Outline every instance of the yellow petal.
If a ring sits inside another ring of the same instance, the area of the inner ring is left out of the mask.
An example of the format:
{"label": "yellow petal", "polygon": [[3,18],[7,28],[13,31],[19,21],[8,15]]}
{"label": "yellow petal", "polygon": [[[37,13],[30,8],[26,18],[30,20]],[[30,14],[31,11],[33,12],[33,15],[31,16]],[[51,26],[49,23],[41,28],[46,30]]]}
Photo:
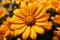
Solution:
{"label": "yellow petal", "polygon": [[34,8],[37,4],[37,2],[33,2],[32,5],[33,10]]}
{"label": "yellow petal", "polygon": [[14,37],[18,36],[19,34],[23,33],[27,26],[26,24],[23,28],[16,30],[14,30]]}
{"label": "yellow petal", "polygon": [[46,22],[45,23],[43,22],[44,23],[38,22],[34,23],[37,25],[44,26],[49,24]]}
{"label": "yellow petal", "polygon": [[19,18],[18,17],[14,15],[10,20],[11,23],[24,23],[24,20]]}
{"label": "yellow petal", "polygon": [[37,37],[37,35],[33,28],[31,28],[30,38],[32,39],[36,39]]}
{"label": "yellow petal", "polygon": [[12,12],[18,17],[23,19],[25,17],[23,13],[22,14],[21,9],[17,9]]}
{"label": "yellow petal", "polygon": [[50,2],[53,0],[42,0],[43,3]]}
{"label": "yellow petal", "polygon": [[52,28],[52,23],[50,22],[48,22],[48,24],[44,26],[43,27],[48,30],[51,30]]}
{"label": "yellow petal", "polygon": [[33,16],[35,14],[38,8],[37,4],[36,6],[35,4],[32,10]]}
{"label": "yellow petal", "polygon": [[27,7],[27,6],[25,2],[22,2],[21,5],[21,10],[22,8],[25,12]]}
{"label": "yellow petal", "polygon": [[60,27],[58,27],[57,28],[60,32]]}
{"label": "yellow petal", "polygon": [[41,27],[34,25],[31,27],[35,30],[34,31],[40,34],[44,34],[44,29]]}
{"label": "yellow petal", "polygon": [[27,39],[30,34],[30,26],[27,26],[27,28],[22,35],[22,39]]}
{"label": "yellow petal", "polygon": [[3,39],[3,40],[7,40],[5,36]]}
{"label": "yellow petal", "polygon": [[35,20],[39,22],[43,21],[47,21],[49,17],[49,15],[45,15],[40,18],[39,18]]}
{"label": "yellow petal", "polygon": [[17,38],[17,40],[21,40],[21,38]]}
{"label": "yellow petal", "polygon": [[[25,15],[28,15],[29,11],[28,12],[28,8],[25,2],[22,2],[21,5],[21,9],[24,11]],[[25,12],[26,12],[26,13],[25,14]]]}
{"label": "yellow petal", "polygon": [[41,11],[42,12],[38,14],[35,18],[38,18],[46,14],[45,12],[46,10],[45,9]]}
{"label": "yellow petal", "polygon": [[10,28],[11,29],[17,29],[21,28],[26,24],[12,24]]}
{"label": "yellow petal", "polygon": [[10,31],[11,30],[7,30],[5,33],[4,37],[5,35],[5,37],[9,35]]}
{"label": "yellow petal", "polygon": [[29,15],[32,15],[32,3],[29,3],[28,6],[29,11]]}
{"label": "yellow petal", "polygon": [[39,13],[40,15],[40,13],[43,9],[43,5],[40,5],[37,10],[34,16],[35,18]]}

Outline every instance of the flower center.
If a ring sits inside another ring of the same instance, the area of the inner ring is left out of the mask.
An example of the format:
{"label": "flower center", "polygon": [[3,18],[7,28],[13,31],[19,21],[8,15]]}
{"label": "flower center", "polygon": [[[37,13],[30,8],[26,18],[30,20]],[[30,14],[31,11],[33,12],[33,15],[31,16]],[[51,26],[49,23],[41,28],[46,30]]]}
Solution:
{"label": "flower center", "polygon": [[25,23],[30,26],[32,26],[35,22],[35,18],[32,16],[27,16],[25,20]]}

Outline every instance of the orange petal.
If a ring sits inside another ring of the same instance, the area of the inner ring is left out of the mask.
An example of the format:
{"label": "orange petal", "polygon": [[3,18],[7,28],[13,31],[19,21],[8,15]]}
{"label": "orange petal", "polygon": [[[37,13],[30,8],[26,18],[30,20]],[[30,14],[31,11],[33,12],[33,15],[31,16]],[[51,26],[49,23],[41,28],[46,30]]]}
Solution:
{"label": "orange petal", "polygon": [[10,28],[11,29],[17,29],[21,28],[26,24],[12,24]]}
{"label": "orange petal", "polygon": [[5,36],[3,39],[3,40],[7,40]]}
{"label": "orange petal", "polygon": [[32,39],[36,39],[37,37],[37,35],[33,28],[31,28],[30,38]]}
{"label": "orange petal", "polygon": [[38,14],[35,18],[38,18],[44,15],[46,15],[46,10],[45,9],[41,11],[42,12]]}
{"label": "orange petal", "polygon": [[30,34],[30,26],[27,26],[27,28],[22,35],[22,39],[26,40]]}
{"label": "orange petal", "polygon": [[18,17],[24,19],[25,17],[21,11],[21,9],[17,9],[12,12]]}
{"label": "orange petal", "polygon": [[41,27],[34,25],[31,27],[35,30],[34,31],[40,34],[44,34],[44,29]]}
{"label": "orange petal", "polygon": [[49,17],[49,15],[45,15],[37,19],[35,20],[39,22],[46,21],[47,21]]}
{"label": "orange petal", "polygon": [[22,2],[21,4],[21,8],[24,12],[25,15],[28,15],[29,11],[28,7],[25,2]]}
{"label": "orange petal", "polygon": [[21,40],[21,38],[17,38],[17,40]]}
{"label": "orange petal", "polygon": [[32,3],[29,3],[28,6],[29,11],[29,15],[32,15]]}
{"label": "orange petal", "polygon": [[14,30],[14,37],[18,36],[19,34],[23,33],[27,26],[26,24],[23,28],[16,30]]}
{"label": "orange petal", "polygon": [[45,22],[41,23],[43,22],[36,22],[35,24],[40,26],[44,26],[49,24],[47,22],[43,23]]}
{"label": "orange petal", "polygon": [[37,10],[34,16],[35,18],[39,13],[40,15],[40,13],[43,9],[43,5],[40,5]]}
{"label": "orange petal", "polygon": [[11,23],[24,23],[23,19],[21,19],[14,15],[10,20]]}
{"label": "orange petal", "polygon": [[4,16],[5,16],[6,12],[6,9],[4,8],[0,8],[0,18]]}

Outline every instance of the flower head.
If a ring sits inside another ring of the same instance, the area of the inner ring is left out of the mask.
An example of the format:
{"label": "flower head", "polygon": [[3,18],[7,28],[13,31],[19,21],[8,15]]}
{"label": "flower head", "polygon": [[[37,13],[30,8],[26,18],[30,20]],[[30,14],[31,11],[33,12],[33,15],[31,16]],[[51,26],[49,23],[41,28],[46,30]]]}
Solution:
{"label": "flower head", "polygon": [[54,9],[58,8],[59,4],[60,6],[60,1],[56,0],[42,0],[42,3],[46,5],[44,6],[48,6],[48,5],[54,8]]}
{"label": "flower head", "polygon": [[9,0],[3,0],[5,1],[1,2],[1,6],[5,6],[10,4],[12,2]]}
{"label": "flower head", "polygon": [[53,40],[59,40],[60,38],[60,27],[57,27],[57,30],[54,30],[54,32],[55,36],[53,36]]}
{"label": "flower head", "polygon": [[38,2],[40,0],[16,0],[16,4],[18,4],[23,1],[24,2]]}
{"label": "flower head", "polygon": [[[27,6],[23,1],[21,4],[21,9],[18,9],[14,10],[14,14],[12,18],[10,20],[11,24],[12,22],[10,29],[13,29],[14,31],[14,36],[17,36],[22,33],[22,37],[23,39],[27,39],[29,35],[31,37],[29,38],[36,39],[37,38],[37,34],[35,33],[44,34],[44,29],[47,30],[50,30],[51,29],[52,25],[52,23],[50,22],[48,22],[49,16],[49,14],[46,14],[46,9],[44,9],[44,6],[42,4],[38,3],[38,6],[36,2],[32,3],[29,3]],[[49,28],[50,28],[50,29],[49,29]]]}
{"label": "flower head", "polygon": [[51,17],[51,18],[55,23],[60,24],[60,15],[56,15],[55,17]]}
{"label": "flower head", "polygon": [[0,40],[8,40],[6,38],[7,36],[11,36],[13,33],[9,28],[10,24],[8,20],[11,18],[9,17],[5,20],[7,21],[3,21],[2,25],[0,27]]}
{"label": "flower head", "polygon": [[6,9],[4,8],[0,8],[0,18],[4,16],[6,13]]}

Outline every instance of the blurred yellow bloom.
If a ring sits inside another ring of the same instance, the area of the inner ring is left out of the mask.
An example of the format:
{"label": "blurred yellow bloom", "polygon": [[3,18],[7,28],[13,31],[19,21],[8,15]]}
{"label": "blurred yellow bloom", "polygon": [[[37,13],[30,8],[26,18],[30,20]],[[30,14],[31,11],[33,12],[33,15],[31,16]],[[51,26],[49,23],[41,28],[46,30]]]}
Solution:
{"label": "blurred yellow bloom", "polygon": [[54,9],[58,8],[59,4],[60,6],[60,1],[56,0],[42,0],[42,2],[45,6],[49,6],[48,5],[54,8]]}
{"label": "blurred yellow bloom", "polygon": [[53,40],[59,40],[59,37],[57,36],[53,36]]}
{"label": "blurred yellow bloom", "polygon": [[7,21],[3,21],[3,23],[0,27],[0,40],[6,40],[7,35],[8,36],[11,36],[11,38],[13,33],[9,28],[10,24],[8,20],[11,18],[9,17],[5,20]]}
{"label": "blurred yellow bloom", "polygon": [[60,37],[60,27],[57,27],[57,29],[58,31],[55,30],[54,33],[56,36]]}
{"label": "blurred yellow bloom", "polygon": [[55,36],[53,36],[53,40],[60,40],[60,27],[57,27],[57,30],[59,31],[54,30],[54,32]]}
{"label": "blurred yellow bloom", "polygon": [[9,0],[4,0],[1,4],[1,6],[5,6],[10,4],[12,2]]}
{"label": "blurred yellow bloom", "polygon": [[49,16],[49,14],[46,14],[46,8],[45,10],[43,5],[39,3],[37,5],[37,2],[29,3],[27,6],[26,3],[22,2],[21,5],[21,9],[17,9],[13,11],[15,12],[13,12],[14,14],[12,18],[10,20],[11,24],[12,22],[10,29],[14,30],[14,35],[15,37],[22,33],[22,39],[26,40],[28,37],[29,35],[30,37],[30,38],[35,40],[37,38],[37,34],[35,33],[44,34],[44,29],[48,30],[52,29],[51,26],[52,28],[52,23],[50,22],[48,22]]}
{"label": "blurred yellow bloom", "polygon": [[60,24],[60,15],[56,15],[55,17],[51,17],[51,18],[55,23]]}
{"label": "blurred yellow bloom", "polygon": [[56,10],[57,14],[60,15],[60,4]]}
{"label": "blurred yellow bloom", "polygon": [[17,38],[17,40],[21,40],[21,38]]}
{"label": "blurred yellow bloom", "polygon": [[0,18],[4,16],[5,16],[6,12],[6,9],[4,8],[0,8]]}
{"label": "blurred yellow bloom", "polygon": [[18,4],[23,1],[26,2],[36,2],[34,1],[38,2],[40,0],[16,0],[16,4]]}

